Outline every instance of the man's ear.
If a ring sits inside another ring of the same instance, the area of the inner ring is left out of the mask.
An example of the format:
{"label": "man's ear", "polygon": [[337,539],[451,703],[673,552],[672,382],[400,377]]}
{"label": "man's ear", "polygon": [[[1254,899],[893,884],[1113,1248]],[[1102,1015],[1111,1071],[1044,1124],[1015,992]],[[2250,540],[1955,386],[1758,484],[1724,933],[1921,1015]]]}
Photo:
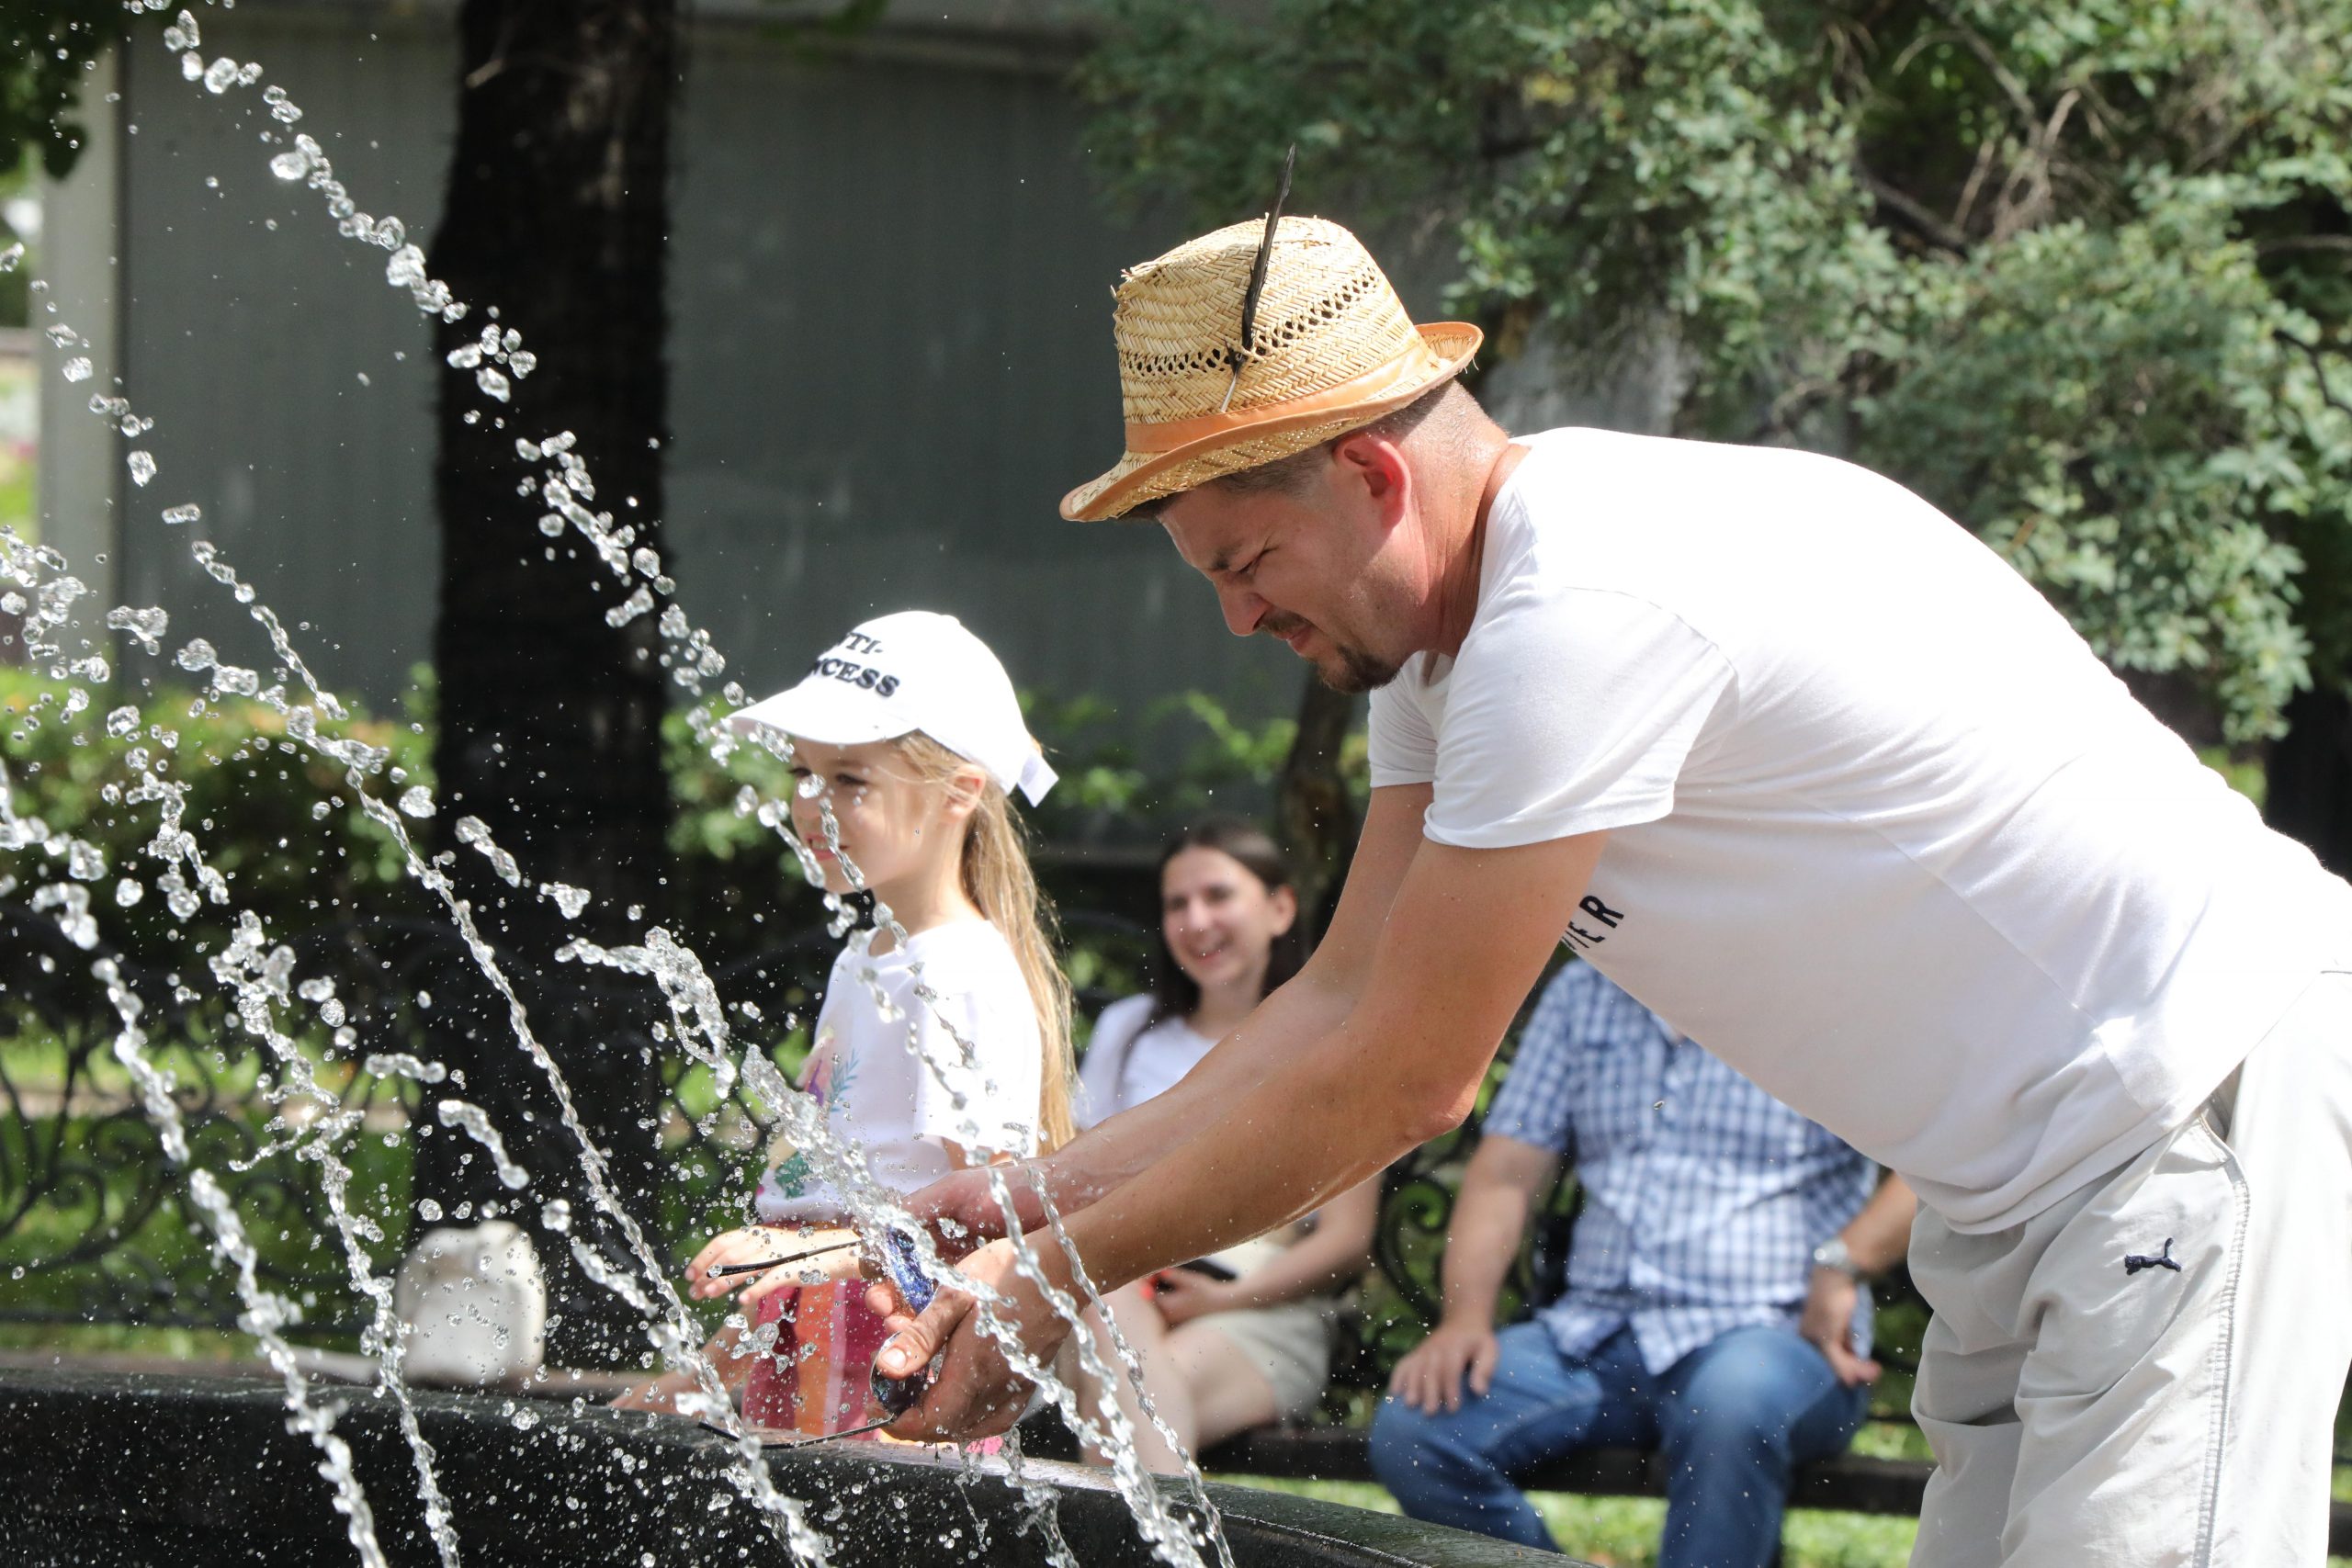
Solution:
{"label": "man's ear", "polygon": [[1413,477],[1400,445],[1392,438],[1358,431],[1340,437],[1332,449],[1340,485],[1362,494],[1372,503],[1384,527],[1393,526],[1402,519],[1413,492]]}

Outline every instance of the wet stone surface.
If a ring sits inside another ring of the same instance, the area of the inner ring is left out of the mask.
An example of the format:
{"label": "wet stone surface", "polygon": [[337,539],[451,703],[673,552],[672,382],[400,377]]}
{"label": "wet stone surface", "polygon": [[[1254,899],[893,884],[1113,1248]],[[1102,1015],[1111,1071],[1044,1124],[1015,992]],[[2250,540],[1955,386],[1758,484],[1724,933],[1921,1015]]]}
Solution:
{"label": "wet stone surface", "polygon": [[[198,1568],[218,1564],[348,1562],[354,1551],[308,1439],[289,1431],[278,1390],[198,1379],[52,1371],[0,1373],[0,1519],[6,1517],[11,1562]],[[678,1420],[478,1394],[416,1394],[467,1561],[508,1568],[606,1563],[670,1568],[788,1561],[788,1555],[730,1478],[725,1440]],[[770,1457],[779,1489],[805,1501],[839,1568],[1046,1563],[1047,1544],[997,1460],[964,1461],[928,1451],[838,1443]],[[1566,1562],[1564,1559],[1432,1526],[1222,1484],[1211,1488],[1238,1566],[1273,1568],[1419,1563],[1456,1568]],[[413,1463],[388,1402],[363,1389],[321,1390],[345,1406],[335,1427],[349,1443],[388,1558],[397,1564],[435,1561],[415,1495]],[[1080,1563],[1117,1568],[1153,1561],[1124,1504],[1099,1472],[1033,1460],[1028,1467],[1056,1489],[1059,1529]]]}

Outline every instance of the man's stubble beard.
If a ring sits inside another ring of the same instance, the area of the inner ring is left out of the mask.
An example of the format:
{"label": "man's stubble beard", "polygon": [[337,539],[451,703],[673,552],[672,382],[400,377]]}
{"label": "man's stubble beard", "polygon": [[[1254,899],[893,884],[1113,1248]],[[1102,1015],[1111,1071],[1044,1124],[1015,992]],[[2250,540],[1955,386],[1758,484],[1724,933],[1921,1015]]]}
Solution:
{"label": "man's stubble beard", "polygon": [[1401,665],[1383,660],[1362,649],[1343,645],[1336,645],[1337,669],[1320,660],[1316,661],[1316,673],[1327,687],[1340,694],[1351,695],[1366,694],[1385,686],[1394,680],[1400,671]]}
{"label": "man's stubble beard", "polygon": [[[1329,689],[1349,695],[1363,694],[1385,686],[1396,678],[1402,665],[1383,660],[1364,649],[1340,641],[1327,630],[1323,634],[1334,646],[1330,660],[1316,659],[1310,661],[1317,678]],[[1279,612],[1268,615],[1258,629],[1264,635],[1281,637],[1311,624],[1300,615]]]}

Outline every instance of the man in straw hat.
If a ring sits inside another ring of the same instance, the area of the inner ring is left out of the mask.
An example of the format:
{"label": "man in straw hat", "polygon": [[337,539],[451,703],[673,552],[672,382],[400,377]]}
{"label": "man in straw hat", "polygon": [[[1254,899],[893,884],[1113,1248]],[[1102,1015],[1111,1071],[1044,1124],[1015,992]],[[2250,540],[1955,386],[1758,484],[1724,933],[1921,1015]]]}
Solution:
{"label": "man in straw hat", "polygon": [[[1938,1457],[1915,1563],[2317,1563],[2324,1539],[2331,1427],[2352,1342],[2352,892],[2259,818],[2130,695],[2059,615],[1991,551],[1900,486],[1826,457],[1573,430],[1510,439],[1454,381],[1480,341],[1475,327],[1412,324],[1366,251],[1333,223],[1283,219],[1253,288],[1262,224],[1211,233],[1129,273],[1114,312],[1128,451],[1063,502],[1071,519],[1151,516],[1215,588],[1231,631],[1279,637],[1340,688],[1371,691],[1372,800],[1351,874],[1321,950],[1180,1086],[1038,1165],[1094,1284],[1104,1287],[1267,1231],[1462,1121],[1518,1004],[1560,939],[1767,1090],[1906,1178],[1921,1197],[1911,1269],[1933,1308],[1915,1408]],[[947,1353],[905,1436],[1006,1426],[1021,1404],[996,1345],[975,1334],[968,1299],[947,1292],[884,1353],[886,1372]],[[1008,1296],[1031,1349],[1048,1353],[1063,1331],[1001,1240],[961,1265]],[[968,1172],[929,1190],[933,1213],[1003,1228]],[[1057,1286],[1073,1269],[1050,1246],[1041,1264]]]}

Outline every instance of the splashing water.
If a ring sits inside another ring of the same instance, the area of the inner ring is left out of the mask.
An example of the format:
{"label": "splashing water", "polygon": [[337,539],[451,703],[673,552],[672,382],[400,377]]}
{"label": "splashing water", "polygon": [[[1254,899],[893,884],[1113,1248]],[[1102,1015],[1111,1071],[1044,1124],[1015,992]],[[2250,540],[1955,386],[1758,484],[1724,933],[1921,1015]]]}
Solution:
{"label": "splashing water", "polygon": [[[347,716],[299,659],[277,619],[209,543],[198,542],[196,558],[266,627],[278,658],[311,694],[309,703],[288,704],[276,686],[262,692],[255,671],[222,664],[209,644],[198,637],[181,649],[176,661],[189,671],[211,671],[215,691],[261,698],[285,715],[290,739],[343,766],[360,811],[393,836],[409,874],[441,899],[478,965],[506,1001],[515,1040],[546,1073],[579,1148],[581,1168],[595,1206],[621,1229],[651,1291],[573,1240],[584,1269],[649,1318],[648,1335],[665,1360],[695,1372],[706,1409],[736,1437],[741,1462],[733,1483],[771,1517],[795,1556],[822,1562],[824,1541],[767,1481],[755,1441],[741,1427],[698,1347],[694,1325],[627,1212],[612,1193],[601,1156],[578,1122],[560,1074],[531,1033],[522,1009],[445,877],[417,856],[400,816],[430,813],[430,795],[408,790],[396,811],[363,786],[385,763],[381,749],[322,730],[319,722]],[[718,999],[693,953],[656,928],[641,946],[605,950],[574,942],[558,955],[651,976],[668,999],[681,1046],[730,1086],[739,1075],[843,1195],[857,1227],[874,1247],[889,1234],[910,1235],[928,1268],[944,1269],[927,1235],[910,1226],[894,1196],[873,1186],[861,1150],[834,1140],[820,1107],[786,1083],[762,1053],[748,1048],[735,1063]],[[675,589],[656,551],[635,544],[634,530],[593,509],[594,483],[570,432],[537,441],[517,440],[517,457],[545,466],[537,489],[548,510],[538,525],[550,536],[578,530],[613,575],[630,588],[616,625],[646,613]],[[1088,1440],[1124,1454],[1114,1476],[1157,1553],[1170,1562],[1197,1563],[1192,1531],[1170,1512],[1134,1460],[1121,1414],[1106,1398],[1099,1427],[1006,1331],[994,1293],[975,1286],[980,1325],[998,1337],[1016,1368],[1050,1391]],[[454,322],[469,309],[426,270],[425,258],[396,219],[372,220],[357,210],[317,141],[305,134],[270,162],[273,175],[319,189],[343,233],[391,253],[386,281],[411,291],[420,310]],[[228,903],[227,888],[180,822],[180,787],[150,773],[133,796],[162,805],[164,818],[147,852],[165,866],[156,881],[178,919],[194,914],[200,893],[216,904]],[[237,939],[211,967],[237,994],[240,1015],[272,1043],[292,1043],[270,1023],[270,1007],[284,1003],[288,966],[249,915],[239,920]],[[491,324],[477,342],[449,355],[454,367],[472,370],[482,395],[504,404],[538,364],[515,333]],[[727,667],[708,637],[673,604],[659,618],[662,662],[678,684],[696,695]],[[196,17],[184,10],[164,41],[183,55],[184,73],[216,96],[259,82],[263,70],[222,57],[204,65]],[[400,1392],[397,1363],[404,1331],[390,1315],[390,1287],[374,1275],[354,1230],[345,1230],[356,1285],[379,1302],[378,1325],[366,1348],[381,1359],[386,1385]],[[518,1190],[530,1180],[507,1156],[486,1112],[466,1101],[448,1099],[438,1107],[444,1125],[460,1126],[491,1154],[503,1181]],[[69,577],[43,584],[40,606],[25,629],[28,651],[85,590]],[[521,868],[476,818],[458,822],[456,837],[486,856],[509,886],[522,886]],[[1053,1489],[1024,1475],[1016,1445],[1011,1450],[1011,1476],[1047,1528],[1056,1562],[1071,1560],[1051,1522]],[[160,653],[164,612],[123,608],[108,613],[108,627],[130,632],[150,655]],[[326,1466],[358,1543],[367,1516],[345,1455]],[[334,1161],[324,1133],[302,1145],[303,1156],[334,1168],[327,1183],[340,1230],[349,1216],[340,1199],[349,1172]],[[289,1380],[289,1410],[333,1461],[332,1417],[312,1406]],[[455,1563],[455,1537],[444,1538],[447,1509],[435,1516],[428,1453],[407,1418],[443,1561]],[[437,1082],[436,1066],[400,1055],[378,1055],[364,1064],[370,1073]],[[0,845],[17,849],[48,837],[15,818],[0,770]],[[90,408],[134,437],[153,426],[122,399],[96,394]],[[688,715],[695,737],[722,762],[734,743],[702,704]],[[789,842],[812,881],[823,886],[811,852],[791,832],[786,813],[762,802],[758,815]],[[1049,1288],[1033,1252],[1023,1247],[1022,1271],[1047,1293],[1056,1311],[1075,1325],[1081,1303]],[[838,825],[819,784],[823,836],[854,888],[865,888],[865,878],[840,851]],[[68,920],[86,910],[87,891],[68,884],[40,890]],[[240,1266],[240,1290],[253,1280],[251,1247],[237,1256],[234,1213],[227,1211],[221,1254]],[[584,890],[547,883],[538,889],[574,919],[589,902]],[[275,85],[262,94],[276,121],[291,126],[303,112]],[[1187,1471],[1221,1562],[1231,1563],[1193,1466]],[[140,449],[127,457],[135,484],[147,485],[156,472],[153,456]],[[318,1092],[305,1065],[284,1072],[282,1093]],[[65,666],[76,677],[105,680],[105,661],[94,655]],[[559,1198],[542,1206],[550,1231],[569,1230],[569,1207]],[[62,852],[74,875],[87,881],[103,873],[103,861],[74,863],[71,845]],[[191,1172],[200,1204],[220,1196],[208,1172]],[[201,510],[190,503],[165,511],[165,522],[196,522]],[[1081,1334],[1080,1357],[1105,1387],[1110,1381]],[[885,907],[876,908],[877,922],[903,943],[907,934]],[[991,1188],[1011,1214],[1012,1194],[1001,1171],[991,1171]],[[829,896],[838,934],[851,918],[842,902]],[[1068,1235],[1048,1206],[1051,1234],[1067,1250]],[[141,1077],[151,1111],[164,1126],[168,1090],[161,1111]],[[1136,1372],[1131,1349],[1121,1339],[1116,1348],[1131,1376]],[[127,740],[137,719],[119,731],[109,714],[108,735]],[[0,254],[0,270],[17,265],[22,247]],[[938,998],[918,976],[917,997],[928,1006]],[[248,1314],[274,1328],[266,1302]],[[862,953],[874,936],[861,932],[850,939]],[[730,704],[745,700],[732,684],[723,694]],[[972,1043],[956,1039],[968,1066]],[[332,997],[304,997],[324,1010]],[[1096,1294],[1080,1269],[1081,1295]],[[317,1126],[344,1126],[330,1116]]]}

